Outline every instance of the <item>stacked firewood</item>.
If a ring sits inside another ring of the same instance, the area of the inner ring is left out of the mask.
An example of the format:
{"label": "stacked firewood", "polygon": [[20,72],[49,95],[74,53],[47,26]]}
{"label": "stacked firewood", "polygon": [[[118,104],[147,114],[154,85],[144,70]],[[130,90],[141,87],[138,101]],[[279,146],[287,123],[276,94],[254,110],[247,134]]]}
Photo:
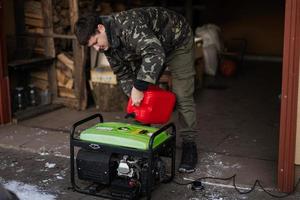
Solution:
{"label": "stacked firewood", "polygon": [[73,77],[74,67],[74,62],[72,58],[69,54],[65,53],[61,53],[57,55],[56,70],[57,80],[58,90],[58,94],[60,97],[75,98],[74,89],[74,81]]}
{"label": "stacked firewood", "polygon": [[70,34],[70,16],[69,5],[69,1],[67,0],[54,0],[53,3],[53,11],[52,9],[53,17],[53,29],[54,33],[61,34]]}
{"label": "stacked firewood", "polygon": [[[52,3],[53,28],[53,32],[56,34],[67,35],[71,35],[70,13],[69,0],[53,0]],[[54,40],[56,52],[72,51],[72,42],[71,40],[63,39],[58,39],[58,38]]]}
{"label": "stacked firewood", "polygon": [[91,1],[92,0],[79,0],[78,2],[79,12],[80,16],[88,12],[92,12],[93,10],[95,0]]}
{"label": "stacked firewood", "polygon": [[[31,33],[43,34],[45,26],[44,25],[44,21],[43,17],[41,0],[27,0],[24,2],[25,28],[26,32]],[[35,46],[32,48],[34,49],[34,53],[43,55],[45,52],[43,45],[42,39],[37,39],[36,37],[34,44],[30,44]]]}
{"label": "stacked firewood", "polygon": [[[25,29],[27,33],[42,34],[44,33],[44,20],[42,10],[42,5],[41,0],[28,0],[24,1],[24,12],[25,20],[24,18],[25,25]],[[44,91],[49,89],[48,74],[47,70],[44,68],[40,69],[30,71],[30,83],[32,84],[37,88]],[[27,44],[31,46],[27,48],[33,49],[33,53],[37,54],[44,55],[45,51],[43,47],[43,43],[42,39],[33,37],[27,37],[29,38],[24,37],[24,40],[27,40],[31,42]]]}
{"label": "stacked firewood", "polygon": [[40,69],[32,71],[30,73],[30,83],[34,85],[37,88],[44,91],[45,90],[49,89],[48,75],[47,70],[43,69]]}
{"label": "stacked firewood", "polygon": [[28,32],[37,33],[42,33],[44,32],[43,27],[44,29],[44,24],[43,17],[41,1],[35,0],[26,0],[24,3],[24,7],[25,23],[26,29]]}
{"label": "stacked firewood", "polygon": [[[76,98],[74,92],[74,60],[71,54],[67,53],[72,51],[72,40],[64,39],[55,39],[55,49],[57,53],[56,58],[57,58],[56,65],[56,72],[58,95],[59,97],[72,98]],[[53,8],[52,12],[53,16],[53,32],[56,34],[67,35],[71,35],[70,12],[70,6],[68,0],[53,0],[52,2]]]}

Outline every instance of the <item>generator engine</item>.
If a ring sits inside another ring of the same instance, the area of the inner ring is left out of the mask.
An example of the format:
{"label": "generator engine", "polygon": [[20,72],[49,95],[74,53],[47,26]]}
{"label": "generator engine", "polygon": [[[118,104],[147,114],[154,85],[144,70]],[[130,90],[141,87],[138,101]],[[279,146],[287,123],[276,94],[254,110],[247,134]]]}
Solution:
{"label": "generator engine", "polygon": [[139,164],[138,166],[138,161],[139,160],[135,159],[130,160],[129,156],[125,155],[124,155],[122,159],[119,162],[117,170],[118,173],[116,174],[120,177],[124,177],[133,178],[135,176],[138,180],[141,172]]}
{"label": "generator engine", "polygon": [[[147,185],[150,181],[151,185],[153,186],[165,180],[166,174],[166,165],[164,161],[158,156],[154,157],[153,164],[153,168],[151,176],[148,176],[148,168],[149,168],[147,159],[127,155],[115,154],[106,154],[84,149],[80,149],[77,154],[76,163],[77,168],[78,178],[82,180],[92,181],[95,183],[102,185],[109,186],[109,189],[112,196],[120,198],[133,199],[146,192]],[[150,178],[151,180],[147,180]]]}

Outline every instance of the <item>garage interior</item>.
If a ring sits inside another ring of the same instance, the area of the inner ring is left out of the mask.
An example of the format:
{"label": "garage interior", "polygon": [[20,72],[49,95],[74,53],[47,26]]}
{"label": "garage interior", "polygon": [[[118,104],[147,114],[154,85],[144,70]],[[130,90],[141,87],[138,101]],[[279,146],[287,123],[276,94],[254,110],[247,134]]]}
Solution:
{"label": "garage interior", "polygon": [[[194,30],[206,24],[214,24],[219,27],[222,40],[227,48],[233,47],[233,51],[240,56],[235,61],[237,65],[236,73],[225,76],[218,70],[215,76],[198,74],[200,82],[195,93],[199,136],[197,140],[199,151],[199,160],[196,172],[188,176],[193,179],[204,176],[227,177],[237,174],[237,184],[249,187],[258,179],[267,188],[277,188],[277,172],[279,139],[282,67],[285,1],[272,1],[247,0],[242,2],[237,0],[165,1],[96,1],[78,0],[79,15],[87,11],[96,10],[102,14],[108,14],[112,11],[146,6],[162,6],[179,12],[186,16],[191,23]],[[70,1],[56,1],[52,2],[52,17],[42,20],[45,22],[50,18],[54,24],[52,33],[45,24],[35,27],[26,23],[38,24],[38,22],[26,21],[27,15],[16,14],[7,18],[16,20],[7,23],[8,62],[17,60],[15,48],[11,53],[12,45],[24,37],[35,35],[40,35],[41,41],[34,41],[35,48],[29,50],[46,55],[41,61],[31,57],[34,62],[18,67],[13,61],[9,66],[12,106],[14,121],[23,126],[58,131],[67,134],[72,123],[94,112],[100,112],[110,120],[123,121],[126,99],[114,83],[94,83],[90,81],[92,66],[90,51],[77,46],[71,33],[73,19],[67,20],[60,20],[62,18],[67,19],[71,8]],[[25,109],[18,110],[13,102],[16,89],[29,84],[34,85],[40,93],[39,101],[44,101],[43,105],[32,105]],[[23,1],[15,0],[15,6],[8,2],[9,9],[15,10],[24,9]],[[96,92],[99,88],[111,94],[106,97]],[[178,139],[177,161],[180,159],[181,145]],[[234,42],[237,38],[243,48],[234,48]],[[86,68],[69,70],[77,64]],[[201,57],[201,64],[197,67],[204,67],[205,58]],[[38,43],[47,44],[44,49],[39,48]],[[221,52],[219,56],[227,56],[226,52]],[[53,93],[50,100],[47,92]],[[63,84],[58,81],[59,77],[63,80]],[[173,119],[176,123],[176,110]],[[18,19],[26,17],[21,23]],[[36,0],[31,6],[41,1]],[[25,80],[23,72],[27,75]]]}

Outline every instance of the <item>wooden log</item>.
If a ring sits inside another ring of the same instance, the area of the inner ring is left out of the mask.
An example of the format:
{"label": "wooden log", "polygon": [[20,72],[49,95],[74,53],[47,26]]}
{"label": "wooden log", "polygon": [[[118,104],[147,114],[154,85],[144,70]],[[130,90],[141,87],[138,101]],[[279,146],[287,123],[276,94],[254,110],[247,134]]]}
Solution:
{"label": "wooden log", "polygon": [[62,71],[65,75],[66,76],[70,79],[73,78],[73,75],[71,70],[59,61],[56,62],[56,67]]}
{"label": "wooden log", "polygon": [[98,83],[94,83],[90,81],[91,90],[96,106],[99,110],[104,112],[119,111],[124,111],[127,104],[128,100],[127,96],[125,95],[118,85],[106,84]]}
{"label": "wooden log", "polygon": [[41,2],[35,1],[29,0],[31,1],[25,1],[24,7],[25,13],[30,13],[40,15],[42,16],[42,6]]}
{"label": "wooden log", "polygon": [[58,86],[67,88],[68,89],[72,89],[74,84],[74,80],[72,78],[68,78],[67,75],[66,77],[62,70],[57,69],[56,71],[57,71]]}
{"label": "wooden log", "polygon": [[25,17],[25,24],[31,26],[36,27],[43,28],[44,26],[43,20],[39,19],[37,19]]}
{"label": "wooden log", "polygon": [[40,10],[42,6],[40,1],[31,0],[27,0],[26,2],[25,0],[25,8],[33,10]]}
{"label": "wooden log", "polygon": [[56,27],[54,28],[54,32],[58,34],[63,34],[64,32],[64,28],[61,26]]}
{"label": "wooden log", "polygon": [[34,51],[36,54],[45,55],[45,50],[46,49],[37,47],[33,49],[35,50]]}
{"label": "wooden log", "polygon": [[64,64],[66,66],[73,71],[74,71],[74,61],[67,57],[64,53],[59,53],[61,54],[57,55],[58,60]]}
{"label": "wooden log", "polygon": [[60,69],[61,70],[66,69],[64,68],[70,69],[68,68],[62,63],[58,60],[57,59],[56,66],[56,67]]}
{"label": "wooden log", "polygon": [[[58,13],[60,13],[62,9],[63,8],[59,5],[55,5],[55,11]],[[59,2],[61,1],[56,1]]]}
{"label": "wooden log", "polygon": [[60,86],[64,86],[66,81],[65,75],[60,71],[62,70],[56,69],[57,81],[58,85]]}
{"label": "wooden log", "polygon": [[60,15],[69,21],[70,21],[69,18],[69,14],[70,14],[68,9],[63,9],[60,13]]}
{"label": "wooden log", "polygon": [[56,15],[54,15],[53,18],[53,23],[56,24],[60,22],[60,18]]}
{"label": "wooden log", "polygon": [[35,43],[36,47],[39,47],[45,49],[45,44],[44,46],[45,42],[45,39],[43,38],[37,38],[35,39],[36,45]]}
{"label": "wooden log", "polygon": [[62,15],[62,19],[60,21],[61,26],[64,27],[70,26],[70,22],[69,19],[65,18],[64,19]]}
{"label": "wooden log", "polygon": [[71,4],[67,1],[60,1],[61,5],[60,3],[62,9],[67,9],[68,10],[70,6],[69,4]]}
{"label": "wooden log", "polygon": [[37,88],[42,89],[40,90],[44,90],[48,89],[49,86],[48,81],[40,79],[34,78],[32,77],[30,81],[31,85],[32,84]]}
{"label": "wooden log", "polygon": [[73,79],[69,79],[69,81],[68,79],[65,85],[66,88],[71,89],[72,89],[74,84],[74,80]]}
{"label": "wooden log", "polygon": [[31,13],[25,12],[25,17],[35,19],[41,19],[42,21],[43,18],[41,14],[40,12],[40,14],[36,13]]}
{"label": "wooden log", "polygon": [[48,81],[48,76],[47,71],[32,71],[31,73],[30,71],[30,76],[37,79]]}
{"label": "wooden log", "polygon": [[75,93],[74,95],[74,90],[63,87],[60,87],[59,86],[58,91],[59,96],[63,97],[72,98],[76,98]]}
{"label": "wooden log", "polygon": [[58,87],[64,87],[66,86],[62,83],[59,82],[57,83]]}
{"label": "wooden log", "polygon": [[44,33],[44,29],[42,28],[35,27],[33,28],[30,26],[26,26],[26,30],[30,33],[31,33],[43,34]]}

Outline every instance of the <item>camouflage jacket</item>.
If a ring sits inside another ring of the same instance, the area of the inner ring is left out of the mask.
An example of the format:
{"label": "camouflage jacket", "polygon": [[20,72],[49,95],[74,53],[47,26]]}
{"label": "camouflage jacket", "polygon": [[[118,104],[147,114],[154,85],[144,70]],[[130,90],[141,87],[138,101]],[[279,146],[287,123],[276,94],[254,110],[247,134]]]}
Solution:
{"label": "camouflage jacket", "polygon": [[121,12],[112,15],[103,20],[103,23],[106,28],[110,47],[105,53],[112,68],[124,92],[129,96],[133,84],[138,89],[143,90],[143,88],[139,88],[137,83],[139,82],[156,84],[163,70],[163,66],[166,58],[173,50],[187,43],[192,36],[192,31],[185,18],[179,14],[164,8],[149,7],[147,8],[139,8]]}

